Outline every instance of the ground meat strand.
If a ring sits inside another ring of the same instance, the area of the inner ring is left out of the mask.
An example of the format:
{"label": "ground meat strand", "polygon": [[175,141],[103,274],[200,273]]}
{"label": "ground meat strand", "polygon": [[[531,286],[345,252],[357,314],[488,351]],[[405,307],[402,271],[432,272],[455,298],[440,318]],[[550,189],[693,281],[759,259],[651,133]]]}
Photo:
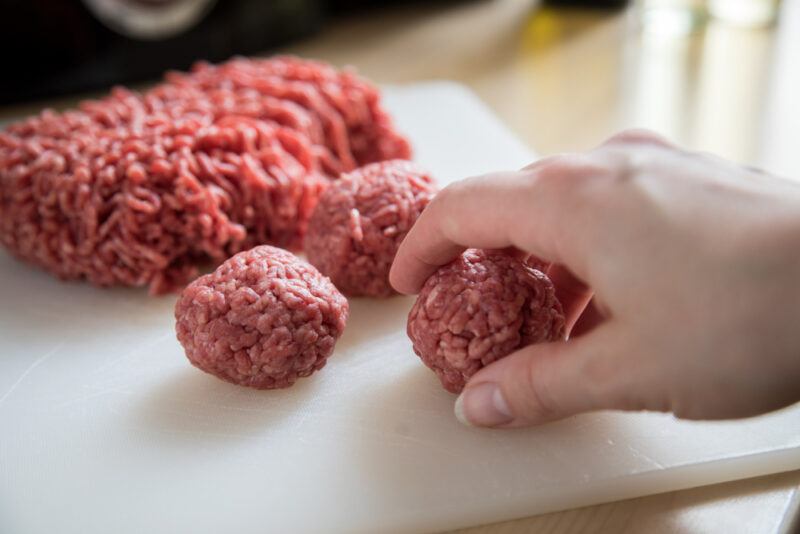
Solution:
{"label": "ground meat strand", "polygon": [[151,114],[139,133],[128,127],[102,128],[95,126],[77,127],[65,138],[34,136],[23,139],[0,133],[0,174],[2,178],[0,228],[1,242],[18,256],[43,266],[64,279],[85,278],[98,285],[149,285],[153,293],[168,292],[197,274],[194,264],[203,259],[220,261],[241,250],[265,241],[296,249],[324,181],[312,165],[311,148],[296,132],[261,121],[229,117],[208,125],[193,119],[179,121]]}
{"label": "ground meat strand", "polygon": [[470,377],[482,368],[520,348],[535,343],[565,339],[565,326],[563,310],[555,295],[553,284],[546,275],[504,252],[490,252],[472,249],[465,252],[456,260],[441,268],[427,280],[409,314],[407,330],[415,352],[438,376],[444,388],[453,393],[460,392]]}
{"label": "ground meat strand", "polygon": [[288,388],[300,377],[308,376],[325,365],[345,327],[348,313],[348,303],[335,287],[312,266],[284,250],[268,246],[260,246],[236,255],[224,262],[215,272],[198,278],[183,291],[175,309],[177,336],[192,364],[207,372],[232,383],[260,389]]}
{"label": "ground meat strand", "polygon": [[198,62],[189,74],[171,73],[166,77],[172,84],[197,86],[204,90],[219,89],[232,91],[238,94],[254,91],[260,94],[295,102],[312,113],[318,120],[327,147],[335,158],[338,172],[345,172],[368,163],[392,159],[411,159],[411,150],[408,141],[394,130],[391,118],[381,105],[379,90],[349,70],[338,70],[328,64],[286,56],[262,60],[238,58],[219,65]]}

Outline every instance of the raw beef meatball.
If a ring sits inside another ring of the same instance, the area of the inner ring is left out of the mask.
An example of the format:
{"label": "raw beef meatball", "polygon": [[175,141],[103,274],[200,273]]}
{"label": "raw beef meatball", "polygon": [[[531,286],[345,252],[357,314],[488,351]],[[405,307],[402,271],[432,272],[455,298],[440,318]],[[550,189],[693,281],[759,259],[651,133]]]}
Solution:
{"label": "raw beef meatball", "polygon": [[325,365],[345,327],[348,313],[348,303],[332,284],[313,267],[285,250],[269,246],[259,246],[231,257],[212,273],[199,278],[184,289],[175,310],[177,336],[191,363],[200,369],[232,383],[260,389],[284,388],[290,386],[300,377],[308,376]]}
{"label": "raw beef meatball", "polygon": [[422,211],[432,199],[436,189],[432,178],[412,163],[404,160],[393,160],[368,165],[348,174],[343,175],[323,192],[309,222],[305,243],[305,252],[310,262],[331,279],[336,286],[347,295],[380,297],[391,296],[394,292],[388,281],[388,274],[399,245]]}
{"label": "raw beef meatball", "polygon": [[414,350],[424,363],[436,373],[445,389],[454,393],[460,392],[469,378],[480,369],[522,347],[535,343],[559,340],[565,338],[565,322],[561,305],[556,298],[553,284],[545,274],[502,252],[469,250],[456,260],[441,268],[426,281],[417,300],[409,313],[407,332],[412,341]]}

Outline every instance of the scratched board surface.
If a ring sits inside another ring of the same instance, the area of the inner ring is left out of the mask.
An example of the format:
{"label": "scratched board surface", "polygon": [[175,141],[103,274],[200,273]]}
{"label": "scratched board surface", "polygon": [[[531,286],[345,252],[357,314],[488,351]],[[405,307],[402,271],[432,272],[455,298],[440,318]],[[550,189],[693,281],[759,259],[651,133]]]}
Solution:
{"label": "scratched board surface", "polygon": [[[119,534],[150,532],[236,533],[291,532],[396,532],[444,529],[800,467],[800,408],[742,422],[687,423],[660,414],[594,414],[535,429],[509,432],[462,428],[452,417],[453,399],[413,355],[403,329],[410,299],[353,300],[349,326],[325,370],[285,391],[261,392],[235,387],[206,375],[188,365],[174,336],[173,297],[149,298],[141,290],[100,290],[81,283],[63,283],[0,252],[0,533]],[[453,84],[435,83],[389,89],[387,103],[414,142],[419,160],[446,183],[470,174],[521,167],[532,159],[531,153],[510,135],[473,95]]]}

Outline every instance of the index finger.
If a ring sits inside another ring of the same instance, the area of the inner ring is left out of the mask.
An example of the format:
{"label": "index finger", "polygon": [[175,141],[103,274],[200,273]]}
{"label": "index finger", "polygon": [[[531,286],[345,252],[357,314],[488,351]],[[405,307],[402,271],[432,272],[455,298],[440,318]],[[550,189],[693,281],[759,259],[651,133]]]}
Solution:
{"label": "index finger", "polygon": [[466,248],[502,248],[513,246],[553,262],[564,264],[579,277],[586,273],[573,238],[579,234],[567,220],[570,213],[575,211],[575,196],[570,192],[584,176],[606,171],[583,155],[551,157],[521,171],[489,174],[457,182],[441,191],[423,212],[400,246],[390,272],[390,282],[399,292],[410,294],[418,292],[425,280],[439,267],[453,260]]}

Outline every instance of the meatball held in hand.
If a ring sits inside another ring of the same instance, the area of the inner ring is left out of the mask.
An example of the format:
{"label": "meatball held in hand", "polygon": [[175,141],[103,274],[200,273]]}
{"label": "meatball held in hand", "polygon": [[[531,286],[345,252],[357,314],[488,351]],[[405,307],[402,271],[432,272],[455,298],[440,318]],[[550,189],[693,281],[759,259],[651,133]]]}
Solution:
{"label": "meatball held in hand", "polygon": [[308,376],[325,365],[345,327],[348,314],[348,303],[331,282],[313,267],[285,250],[269,246],[260,246],[232,256],[212,273],[198,278],[182,292],[175,309],[177,336],[193,366],[229,382],[259,389],[289,388],[300,377]]}
{"label": "meatball held in hand", "polygon": [[482,368],[525,346],[536,343],[565,339],[565,317],[551,281],[546,275],[504,252],[469,249],[455,260],[436,271],[425,283],[408,317],[407,331],[415,352],[438,376],[444,388],[453,393],[459,393],[472,375]]}
{"label": "meatball held in hand", "polygon": [[388,280],[388,274],[399,245],[416,220],[435,194],[436,189],[433,179],[411,162],[402,159],[369,164],[345,175],[331,184],[321,196],[310,220],[305,241],[305,252],[310,262],[331,279],[338,289],[350,296],[388,297],[395,293]]}

